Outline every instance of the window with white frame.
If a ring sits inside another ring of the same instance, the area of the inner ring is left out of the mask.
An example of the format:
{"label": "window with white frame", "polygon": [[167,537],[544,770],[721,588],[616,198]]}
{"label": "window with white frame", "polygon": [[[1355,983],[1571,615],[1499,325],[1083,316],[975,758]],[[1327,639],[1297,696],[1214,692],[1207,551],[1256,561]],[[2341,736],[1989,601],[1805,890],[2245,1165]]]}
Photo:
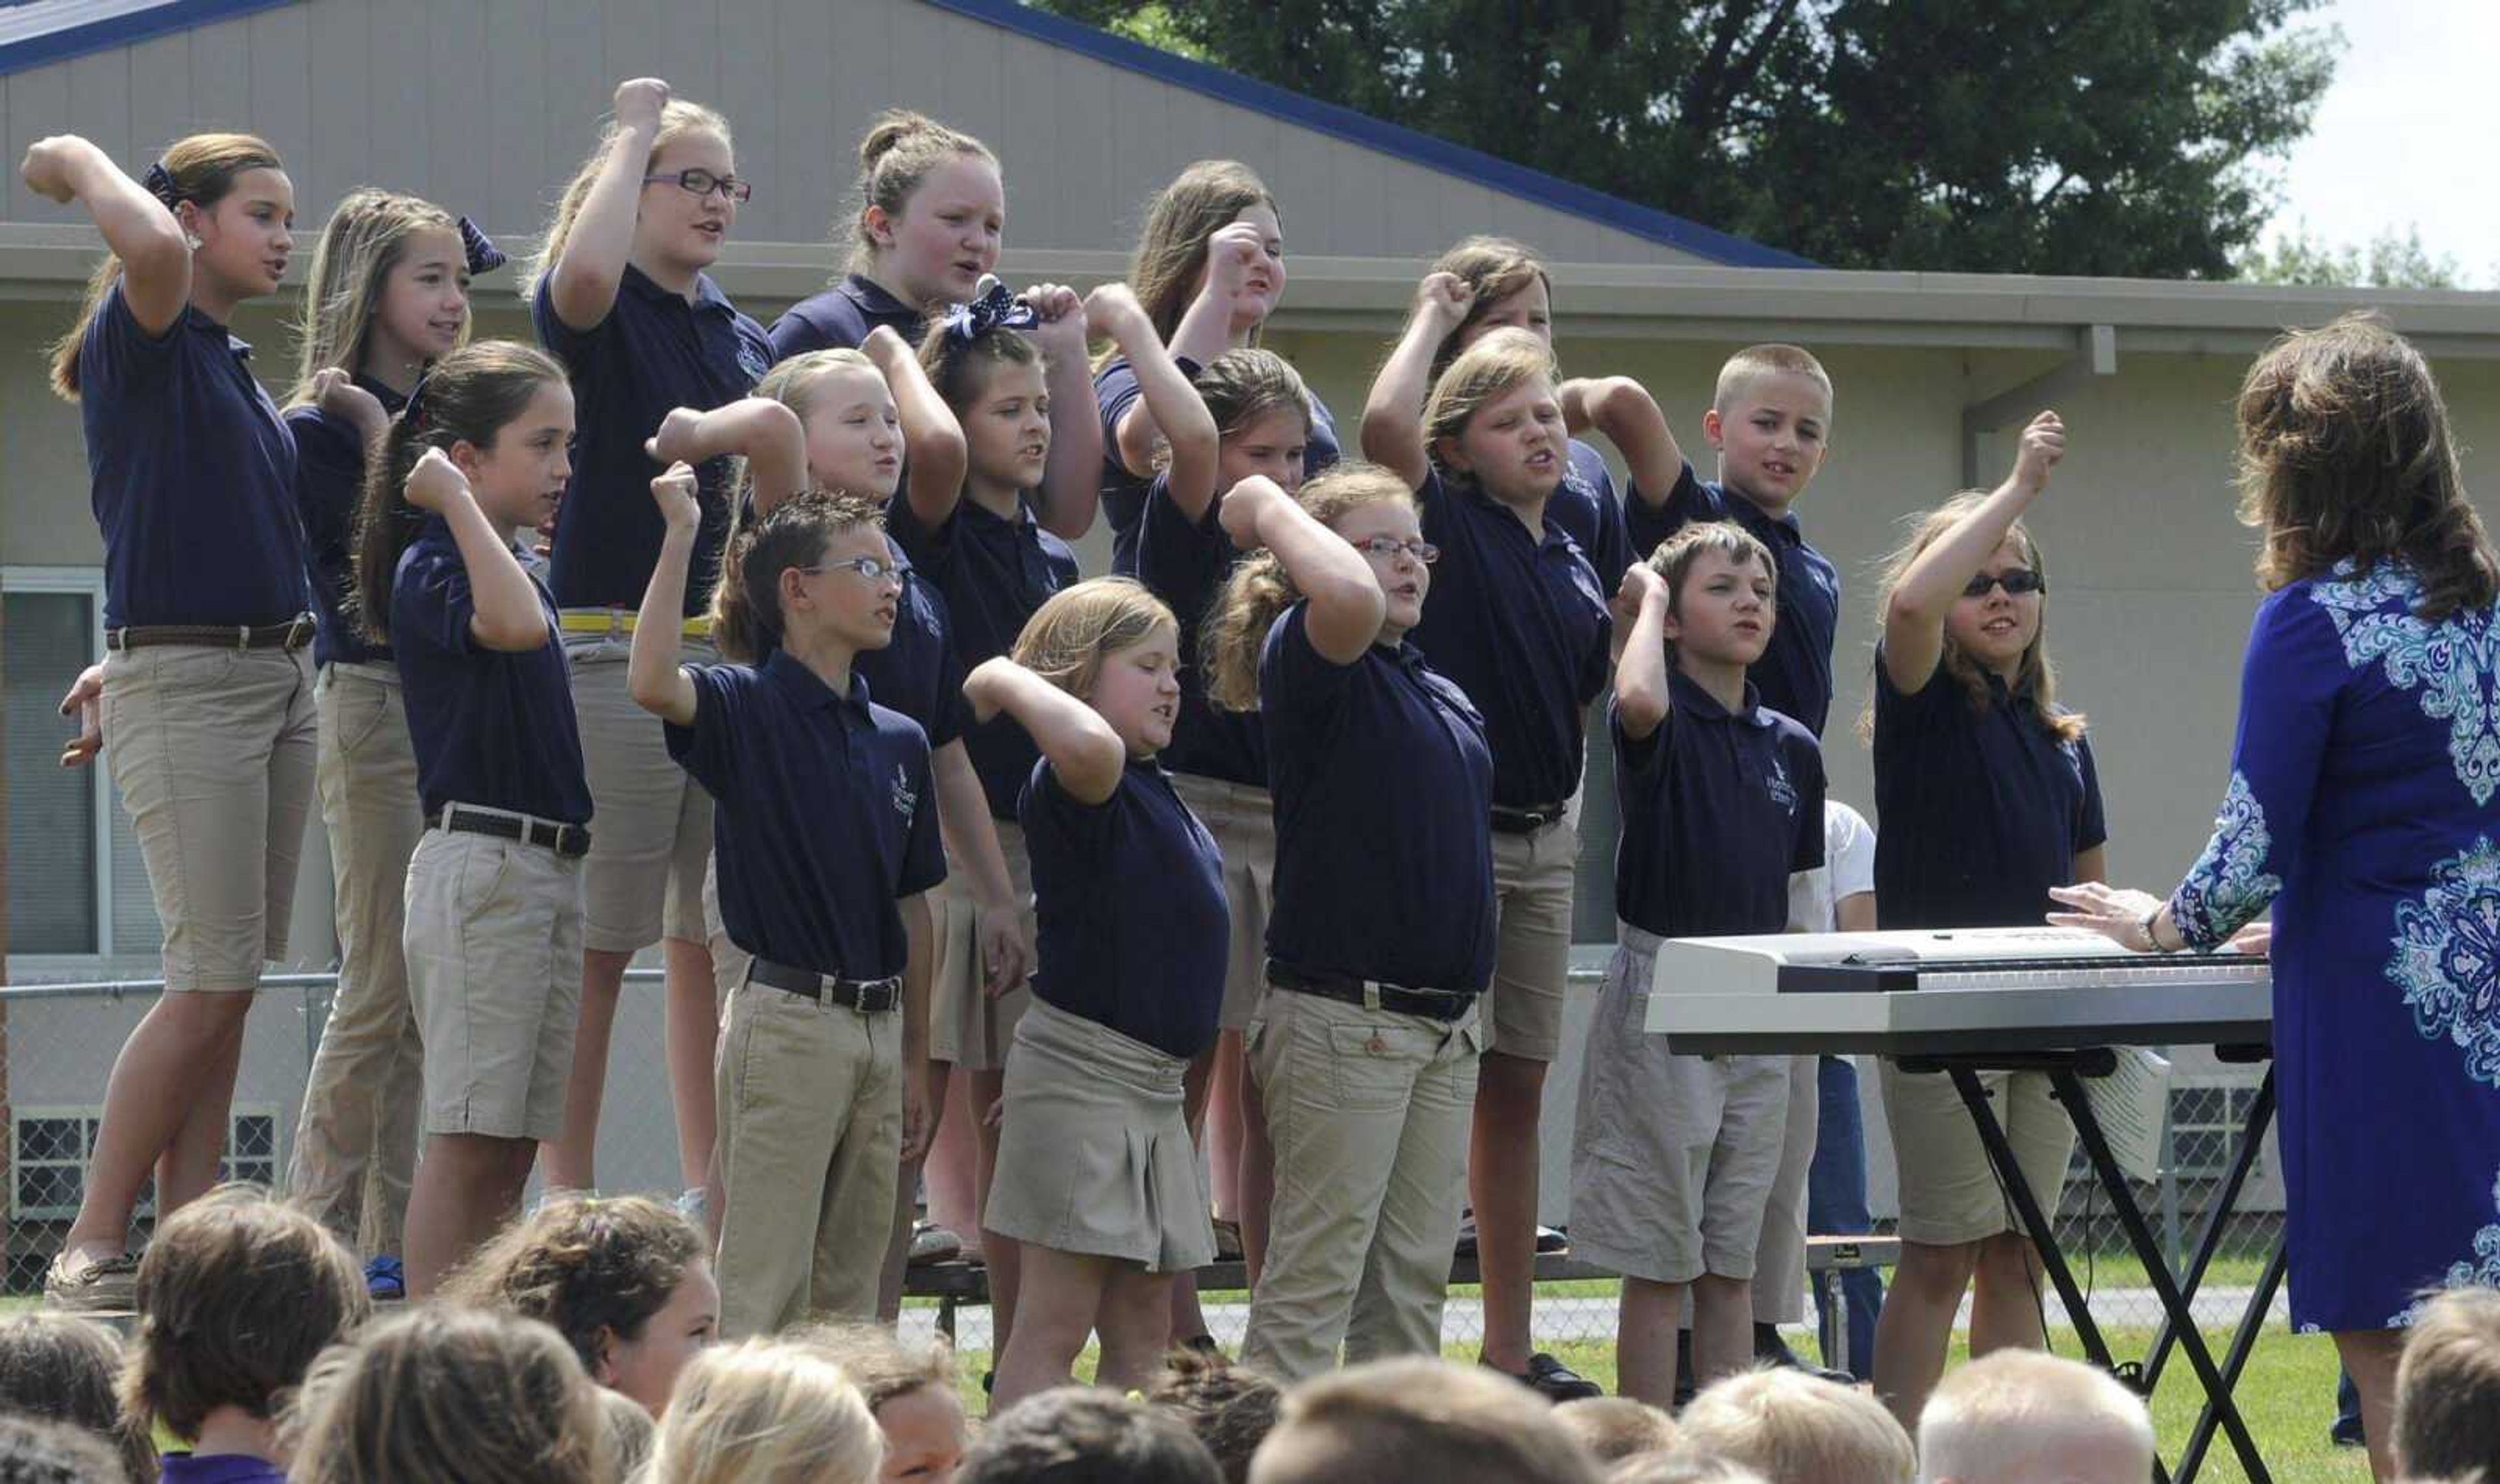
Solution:
{"label": "window with white frame", "polygon": [[6,749],[9,951],[11,958],[154,957],[160,946],[158,927],[137,841],[103,765],[64,770],[57,757],[74,725],[57,713],[57,703],[82,670],[102,655],[103,579],[96,569],[0,567],[0,748]]}

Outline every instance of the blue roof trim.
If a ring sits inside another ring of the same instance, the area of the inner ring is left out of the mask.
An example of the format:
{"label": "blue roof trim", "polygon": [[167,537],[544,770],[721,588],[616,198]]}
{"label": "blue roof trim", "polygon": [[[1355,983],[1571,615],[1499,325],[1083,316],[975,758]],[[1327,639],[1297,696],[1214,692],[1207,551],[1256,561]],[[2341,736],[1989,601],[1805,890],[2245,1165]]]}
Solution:
{"label": "blue roof trim", "polygon": [[924,0],[935,7],[979,20],[1412,162],[1481,182],[1509,194],[1730,266],[1776,268],[1816,268],[1812,261],[1339,106],[1299,94],[1009,0]]}
{"label": "blue roof trim", "polygon": [[[78,8],[65,5],[63,25],[0,46],[0,76],[6,76],[173,32],[279,7],[294,0],[169,0],[160,4],[86,21],[73,19]],[[10,8],[20,11],[32,10],[30,5]]]}

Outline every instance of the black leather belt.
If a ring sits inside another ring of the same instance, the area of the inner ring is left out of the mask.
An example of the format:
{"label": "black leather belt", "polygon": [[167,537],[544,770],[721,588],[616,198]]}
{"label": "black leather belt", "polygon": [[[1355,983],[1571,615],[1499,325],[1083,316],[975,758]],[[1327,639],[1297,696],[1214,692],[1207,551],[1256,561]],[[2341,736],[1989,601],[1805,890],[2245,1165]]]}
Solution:
{"label": "black leather belt", "polygon": [[1495,805],[1491,810],[1491,825],[1494,832],[1511,835],[1531,835],[1562,822],[1566,818],[1566,806],[1561,803],[1526,808],[1512,808]]}
{"label": "black leather belt", "polygon": [[576,859],[586,854],[590,846],[590,832],[586,826],[550,821],[514,813],[485,811],[454,804],[445,806],[427,825],[454,833],[469,833],[514,841],[554,850],[560,856]]}
{"label": "black leather belt", "polygon": [[315,633],[314,620],[309,612],[284,622],[266,625],[141,625],[108,629],[104,635],[108,650],[122,651],[150,646],[179,645],[240,649],[281,648],[292,651],[312,643]]}
{"label": "black leather belt", "polygon": [[884,1013],[899,1009],[903,1002],[903,977],[899,975],[868,980],[842,978],[757,958],[747,973],[747,982],[773,987],[819,1003],[827,1002],[866,1013]]}
{"label": "black leather belt", "polygon": [[1307,973],[1269,959],[1266,967],[1266,980],[1275,987],[1376,1009],[1417,1015],[1447,1022],[1462,1019],[1479,997],[1465,992],[1412,988],[1334,974]]}

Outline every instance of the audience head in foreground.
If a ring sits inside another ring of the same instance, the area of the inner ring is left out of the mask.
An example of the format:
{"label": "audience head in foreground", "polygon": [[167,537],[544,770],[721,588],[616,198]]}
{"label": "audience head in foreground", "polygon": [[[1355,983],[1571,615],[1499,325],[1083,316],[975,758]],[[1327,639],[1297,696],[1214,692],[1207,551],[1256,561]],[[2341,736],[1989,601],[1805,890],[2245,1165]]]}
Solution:
{"label": "audience head in foreground", "polygon": [[1698,1454],[1715,1454],[1754,1469],[1772,1484],[1911,1484],[1918,1468],[1908,1435],[1872,1395],[1793,1369],[1768,1368],[1729,1377],[1704,1390],[1679,1415],[1679,1449]]}
{"label": "audience head in foreground", "polygon": [[1250,1474],[1251,1484],[1377,1484],[1384,1460],[1394,1460],[1396,1477],[1443,1484],[1596,1484],[1602,1475],[1596,1464],[1537,1395],[1496,1371],[1423,1357],[1375,1362],[1315,1378],[1288,1392],[1276,1428],[1257,1452]]}
{"label": "audience head in foreground", "polygon": [[1213,1457],[1179,1419],[1142,1403],[1098,1390],[1070,1387],[1036,1394],[989,1420],[955,1475],[955,1484],[1220,1484],[1222,1476]]}

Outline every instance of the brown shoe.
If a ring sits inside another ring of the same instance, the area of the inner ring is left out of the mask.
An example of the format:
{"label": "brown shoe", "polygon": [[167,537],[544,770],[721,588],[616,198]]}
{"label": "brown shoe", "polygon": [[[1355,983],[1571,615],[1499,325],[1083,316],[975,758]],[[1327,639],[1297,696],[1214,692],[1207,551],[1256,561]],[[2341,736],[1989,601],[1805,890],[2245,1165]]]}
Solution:
{"label": "brown shoe", "polygon": [[67,1252],[57,1255],[47,1268],[44,1284],[46,1305],[53,1310],[87,1313],[131,1311],[135,1303],[135,1278],[139,1261],[137,1255],[123,1254],[86,1262],[73,1269],[69,1265],[74,1254]]}

